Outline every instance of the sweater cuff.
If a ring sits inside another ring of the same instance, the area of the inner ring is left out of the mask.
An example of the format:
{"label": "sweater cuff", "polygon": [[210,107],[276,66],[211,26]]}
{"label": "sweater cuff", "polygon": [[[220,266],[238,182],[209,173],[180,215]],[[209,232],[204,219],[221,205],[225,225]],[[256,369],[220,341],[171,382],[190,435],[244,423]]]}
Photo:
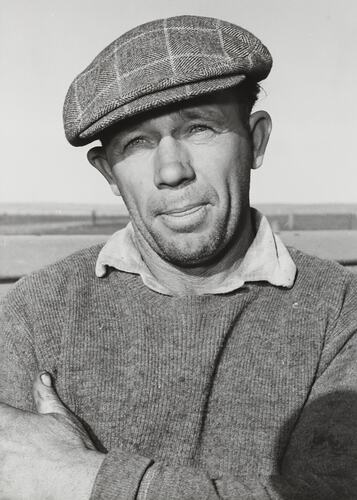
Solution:
{"label": "sweater cuff", "polygon": [[156,463],[148,468],[139,490],[137,500],[172,500],[176,499],[185,500],[206,500],[218,498],[214,484],[204,472],[189,467],[171,466],[166,466],[160,463]]}
{"label": "sweater cuff", "polygon": [[119,449],[114,449],[108,453],[102,463],[95,480],[91,494],[90,500],[135,500],[141,481],[147,469],[153,461],[140,455],[130,453]]}

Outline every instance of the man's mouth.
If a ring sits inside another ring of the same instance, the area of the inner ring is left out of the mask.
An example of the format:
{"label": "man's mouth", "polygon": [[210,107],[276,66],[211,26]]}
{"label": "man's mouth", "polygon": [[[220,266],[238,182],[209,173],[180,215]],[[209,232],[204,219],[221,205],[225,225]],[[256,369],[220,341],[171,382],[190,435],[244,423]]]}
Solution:
{"label": "man's mouth", "polygon": [[176,207],[169,210],[165,210],[161,215],[162,218],[166,226],[168,226],[171,230],[176,231],[190,232],[195,230],[205,221],[207,214],[207,204],[205,203],[203,204],[188,205],[181,207]]}
{"label": "man's mouth", "polygon": [[167,215],[175,217],[184,217],[192,214],[198,211],[203,208],[204,205],[200,204],[198,205],[189,205],[179,208],[175,208],[164,212],[163,215]]}

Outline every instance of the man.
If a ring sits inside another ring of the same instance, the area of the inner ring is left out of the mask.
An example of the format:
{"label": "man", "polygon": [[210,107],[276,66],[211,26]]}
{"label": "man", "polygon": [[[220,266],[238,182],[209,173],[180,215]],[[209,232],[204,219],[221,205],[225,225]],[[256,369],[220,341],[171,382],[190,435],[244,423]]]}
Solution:
{"label": "man", "polygon": [[87,157],[128,205],[131,223],[101,247],[86,249],[21,281],[5,300],[2,316],[0,398],[1,453],[0,498],[119,499],[355,498],[357,491],[356,357],[357,279],[336,264],[310,257],[293,249],[287,250],[262,216],[249,205],[250,170],[261,165],[272,125],[266,112],[251,112],[258,91],[257,82],[269,75],[271,55],[258,39],[238,26],[211,18],[184,16],[147,23],[123,35],[103,51],[72,83],[65,102],[64,120],[67,139],[78,147],[99,138],[103,144],[90,150]]}

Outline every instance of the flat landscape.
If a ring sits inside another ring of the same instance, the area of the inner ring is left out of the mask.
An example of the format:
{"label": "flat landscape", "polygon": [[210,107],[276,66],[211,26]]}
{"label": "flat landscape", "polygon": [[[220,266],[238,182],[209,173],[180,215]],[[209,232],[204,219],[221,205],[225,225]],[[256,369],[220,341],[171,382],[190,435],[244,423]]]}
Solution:
{"label": "flat landscape", "polygon": [[[46,204],[0,204],[0,235],[52,235],[101,234],[108,235],[123,227],[128,221],[128,214],[122,205],[115,206],[107,205],[102,206]],[[265,204],[256,206],[270,219],[275,231],[300,230],[357,230],[357,204],[305,205],[273,204]]]}
{"label": "flat landscape", "polygon": [[[125,226],[129,219],[123,207],[109,206],[72,206],[52,205],[18,206],[0,205],[0,295],[4,293],[18,278],[38,269],[83,248],[105,241],[111,234]],[[287,245],[293,246],[313,255],[337,261],[357,272],[357,205],[262,205],[257,208],[267,215],[274,229]]]}
{"label": "flat landscape", "polygon": [[0,235],[45,235],[56,234],[60,235],[91,234],[111,234],[126,225],[128,221],[128,216],[124,215],[98,215],[95,213],[86,215],[40,214],[0,214]]}

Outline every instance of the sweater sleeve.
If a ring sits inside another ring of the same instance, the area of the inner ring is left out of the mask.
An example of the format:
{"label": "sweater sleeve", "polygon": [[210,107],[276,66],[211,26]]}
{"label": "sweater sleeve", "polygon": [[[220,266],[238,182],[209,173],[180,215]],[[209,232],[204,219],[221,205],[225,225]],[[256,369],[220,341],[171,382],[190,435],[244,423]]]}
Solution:
{"label": "sweater sleeve", "polygon": [[7,296],[3,298],[0,307],[0,401],[23,410],[34,411],[34,405],[32,397],[32,387],[34,376],[38,370],[38,365],[32,340],[32,333],[29,328],[29,323],[26,319],[25,306],[21,291],[22,284],[20,283]]}
{"label": "sweater sleeve", "polygon": [[315,381],[305,404],[299,413],[291,416],[295,426],[276,475],[263,477],[257,475],[252,477],[227,475],[211,477],[203,471],[188,467],[172,466],[151,462],[141,463],[138,457],[132,457],[142,468],[131,477],[140,478],[137,487],[137,496],[124,496],[119,489],[113,491],[111,478],[122,478],[121,463],[116,456],[117,450],[109,452],[97,477],[91,500],[103,499],[118,500],[130,498],[137,500],[190,500],[287,499],[349,499],[356,498],[357,486],[357,280],[352,277],[347,282],[344,292],[344,299],[326,334],[323,350]]}
{"label": "sweater sleeve", "polygon": [[[315,474],[306,469],[299,474],[285,474],[266,476],[236,476],[227,474],[217,478],[212,478],[203,471],[188,467],[167,466],[160,463],[155,463],[150,466],[150,460],[134,455],[129,457],[125,453],[119,452],[120,458],[118,456],[118,450],[112,450],[107,455],[97,476],[90,500],[220,500],[305,500],[310,499],[319,500],[338,500],[355,498],[355,494],[357,490],[357,477],[330,476],[323,474]],[[128,461],[130,469],[125,466]],[[122,467],[123,459],[126,464]]]}
{"label": "sweater sleeve", "polygon": [[[281,470],[283,475],[302,477],[308,474],[318,478],[326,485],[326,498],[356,498],[357,490],[357,302],[357,277],[350,276],[344,289],[344,295],[340,310],[327,333],[316,378],[305,406],[298,419],[283,460]],[[327,495],[331,490],[335,496]]]}

